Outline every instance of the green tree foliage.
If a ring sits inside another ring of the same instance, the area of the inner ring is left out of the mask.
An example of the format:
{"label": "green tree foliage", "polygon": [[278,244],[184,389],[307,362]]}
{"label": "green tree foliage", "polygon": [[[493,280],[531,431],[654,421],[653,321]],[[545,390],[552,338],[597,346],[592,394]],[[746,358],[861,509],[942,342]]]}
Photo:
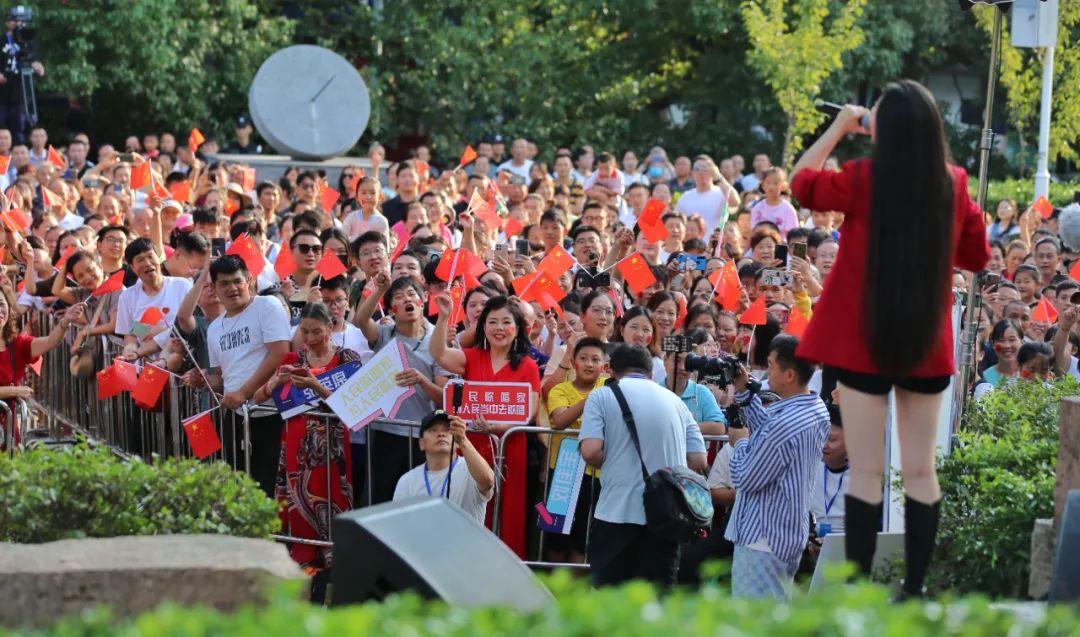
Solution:
{"label": "green tree foliage", "polygon": [[840,6],[833,16],[828,0],[746,0],[743,4],[743,17],[752,46],[747,55],[748,60],[771,89],[786,119],[782,157],[782,165],[790,165],[801,146],[801,137],[814,131],[825,117],[814,109],[814,101],[820,94],[822,85],[829,76],[842,67],[842,54],[859,46],[863,39],[863,30],[856,24],[866,0],[852,0]]}
{"label": "green tree foliage", "polygon": [[184,135],[193,124],[209,130],[228,130],[230,120],[246,109],[247,90],[258,66],[275,50],[290,43],[293,24],[284,18],[262,15],[252,0],[161,0],[149,3],[142,0],[52,0],[35,6],[40,55],[47,73],[40,81],[40,92],[63,94],[78,102],[91,115],[87,125],[100,137],[115,139],[131,132],[168,129]]}
{"label": "green tree foliage", "polygon": [[[1074,161],[1080,159],[1080,93],[1074,89],[1080,85],[1080,3],[1064,1],[1059,4],[1058,37],[1054,61],[1054,88],[1049,155],[1051,161],[1060,157]],[[1004,19],[999,77],[1000,84],[1005,93],[1009,123],[1017,132],[1022,163],[1026,148],[1037,144],[1044,50],[1012,47],[1010,40],[1010,15]],[[983,6],[973,8],[979,26],[988,34],[992,33],[995,9]]]}

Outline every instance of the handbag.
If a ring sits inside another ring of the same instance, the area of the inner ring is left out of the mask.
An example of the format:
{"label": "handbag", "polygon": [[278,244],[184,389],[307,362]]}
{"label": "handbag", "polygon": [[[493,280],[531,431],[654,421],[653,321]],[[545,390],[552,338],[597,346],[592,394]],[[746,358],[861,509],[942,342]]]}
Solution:
{"label": "handbag", "polygon": [[684,466],[666,467],[649,474],[644,462],[634,417],[617,382],[609,380],[607,385],[612,391],[619,405],[635,449],[638,455],[645,487],[644,492],[644,503],[646,518],[646,525],[650,532],[672,541],[683,543],[706,537],[712,526],[714,511],[710,493],[703,477]]}

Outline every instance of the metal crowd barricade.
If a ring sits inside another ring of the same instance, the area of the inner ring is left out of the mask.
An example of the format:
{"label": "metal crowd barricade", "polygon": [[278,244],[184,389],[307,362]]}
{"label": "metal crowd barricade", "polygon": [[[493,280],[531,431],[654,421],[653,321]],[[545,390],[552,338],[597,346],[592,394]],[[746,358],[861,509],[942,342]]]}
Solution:
{"label": "metal crowd barricade", "polygon": [[[576,436],[581,431],[577,429],[566,429],[560,430],[535,426],[518,426],[508,429],[498,441],[495,469],[497,489],[495,507],[493,516],[494,532],[499,535],[499,525],[502,509],[502,481],[505,474],[503,467],[506,459],[505,449],[510,436],[522,434],[535,434],[539,436],[548,436],[547,450],[540,492],[543,498],[546,499],[551,472],[550,468],[553,454],[557,454],[557,448],[550,442],[554,435]],[[589,564],[550,562],[544,560],[544,539],[547,533],[541,531],[536,547],[537,558],[533,560],[525,560],[524,563],[532,568],[554,569],[558,568],[589,569]],[[707,448],[717,443],[726,444],[729,440],[728,435],[703,435]],[[586,537],[590,535],[594,514],[594,503],[590,500],[586,525]],[[596,477],[585,476],[583,480],[599,481]],[[582,497],[585,491],[584,482],[578,497]],[[522,515],[527,515],[527,511],[521,511]],[[595,483],[589,486],[595,488]]]}

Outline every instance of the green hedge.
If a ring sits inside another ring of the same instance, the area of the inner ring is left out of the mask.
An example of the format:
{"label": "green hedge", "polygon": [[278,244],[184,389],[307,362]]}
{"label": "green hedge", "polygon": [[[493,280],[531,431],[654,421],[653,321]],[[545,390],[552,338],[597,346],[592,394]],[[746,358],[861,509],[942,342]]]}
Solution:
{"label": "green hedge", "polygon": [[856,635],[900,635],[910,637],[1037,635],[1048,637],[1075,635],[1080,618],[1067,606],[1049,607],[1045,616],[1024,620],[979,598],[939,604],[891,604],[887,589],[875,585],[839,586],[822,595],[796,597],[788,606],[770,601],[731,600],[725,590],[709,586],[698,591],[677,591],[660,599],[647,584],[633,583],[617,589],[590,590],[587,584],[562,575],[548,581],[559,603],[545,612],[526,615],[507,609],[467,610],[419,600],[412,596],[394,596],[383,603],[328,609],[310,606],[284,592],[266,607],[225,614],[209,610],[165,606],[134,619],[115,622],[103,611],[64,621],[49,630],[18,633],[30,637],[190,637],[238,635],[266,637],[342,637],[352,635],[392,636],[487,637],[514,635],[534,637],[669,637],[679,635],[750,637],[794,637]]}
{"label": "green hedge", "polygon": [[[986,209],[992,213],[1000,200],[1010,198],[1016,201],[1021,210],[1034,201],[1034,182],[1032,178],[1011,178],[1000,180],[993,180],[988,183]],[[1080,191],[1080,181],[1064,182],[1055,182],[1051,181],[1049,188],[1048,200],[1056,207],[1063,207],[1072,202],[1076,191]],[[977,173],[971,173],[969,177],[969,187],[972,198],[976,199],[977,185]]]}
{"label": "green hedge", "polygon": [[277,506],[250,478],[221,463],[202,463],[192,460],[160,460],[153,464],[120,459],[106,448],[77,445],[67,449],[34,449],[10,459],[5,455],[0,460],[0,541],[31,543],[47,542],[65,538],[182,533],[211,533],[263,538],[278,529]]}
{"label": "green hedge", "polygon": [[1021,381],[967,405],[954,451],[940,460],[938,469],[943,495],[939,545],[928,583],[931,590],[962,594],[976,592],[1001,598],[1027,598],[1031,535],[1035,519],[1053,517],[1053,494],[1058,446],[1058,405],[1061,398],[1079,393],[1076,381],[1068,377],[1049,385]]}

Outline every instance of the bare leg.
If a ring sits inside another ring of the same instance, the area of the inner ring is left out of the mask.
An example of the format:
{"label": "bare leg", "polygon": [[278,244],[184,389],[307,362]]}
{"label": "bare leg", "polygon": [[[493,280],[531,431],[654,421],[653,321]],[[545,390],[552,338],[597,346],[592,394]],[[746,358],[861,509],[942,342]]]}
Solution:
{"label": "bare leg", "polygon": [[937,422],[944,393],[932,394],[921,394],[896,388],[896,406],[902,470],[906,496],[925,504],[931,504],[939,500],[941,496],[935,468],[935,451]]}
{"label": "bare leg", "polygon": [[888,397],[866,394],[838,383],[845,444],[848,452],[851,480],[848,494],[872,505],[880,504],[883,498],[882,483],[884,472],[885,425],[887,416]]}

